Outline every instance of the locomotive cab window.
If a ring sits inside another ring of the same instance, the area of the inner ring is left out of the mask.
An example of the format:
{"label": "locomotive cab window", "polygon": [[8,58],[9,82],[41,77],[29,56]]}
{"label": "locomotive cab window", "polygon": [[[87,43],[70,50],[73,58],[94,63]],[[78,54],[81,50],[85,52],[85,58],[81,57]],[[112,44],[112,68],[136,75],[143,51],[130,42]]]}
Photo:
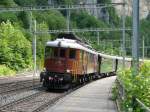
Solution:
{"label": "locomotive cab window", "polygon": [[71,48],[69,55],[70,60],[71,59],[75,59],[76,57],[76,50],[72,49]]}
{"label": "locomotive cab window", "polygon": [[54,56],[54,49],[48,46],[45,48],[45,56],[46,58],[50,58]]}
{"label": "locomotive cab window", "polygon": [[66,53],[66,49],[60,49],[60,57],[63,58],[64,58]]}

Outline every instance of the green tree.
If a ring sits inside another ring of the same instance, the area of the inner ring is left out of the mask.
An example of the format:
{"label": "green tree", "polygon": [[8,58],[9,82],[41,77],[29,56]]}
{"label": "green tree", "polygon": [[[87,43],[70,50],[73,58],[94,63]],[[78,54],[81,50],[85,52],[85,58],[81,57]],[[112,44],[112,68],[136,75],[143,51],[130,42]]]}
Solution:
{"label": "green tree", "polygon": [[29,12],[28,12],[22,11],[24,12],[20,12],[18,15],[18,19],[22,21],[21,22],[24,28],[27,29],[29,28],[30,22],[31,17],[30,16]]}
{"label": "green tree", "polygon": [[110,24],[114,27],[115,26],[116,27],[120,27],[121,20],[118,15],[115,8],[114,7],[110,7],[107,9],[109,13],[109,20]]}
{"label": "green tree", "polygon": [[76,0],[57,0],[57,3],[60,4],[72,4],[76,3]]}
{"label": "green tree", "polygon": [[20,6],[31,6],[36,5],[36,0],[14,0],[14,2]]}
{"label": "green tree", "polygon": [[3,12],[5,13],[0,13],[0,23],[4,21],[7,22],[5,21],[10,20],[12,23],[17,22],[19,21],[17,17],[16,13],[8,12]]}
{"label": "green tree", "polygon": [[21,6],[30,6],[43,5],[48,5],[48,0],[14,0],[16,4],[20,5]]}
{"label": "green tree", "polygon": [[12,0],[0,0],[0,7],[1,5],[4,6],[8,7],[12,6],[16,6],[15,2]]}
{"label": "green tree", "polygon": [[[140,23],[140,36],[142,41],[143,37],[145,38],[145,46],[149,46],[150,44],[149,45],[150,41],[150,37],[149,39],[150,35],[150,30],[149,32],[150,26],[150,21],[148,19],[144,19],[140,21],[141,25]],[[150,57],[150,48],[145,49],[147,50],[147,52],[146,56],[149,57]],[[141,44],[142,46],[142,43]]]}
{"label": "green tree", "polygon": [[98,3],[111,3],[111,0],[97,0]]}
{"label": "green tree", "polygon": [[99,20],[95,17],[91,15],[90,15],[86,12],[84,11],[80,11],[82,12],[73,12],[71,15],[72,21],[75,21],[77,26],[77,27],[82,28],[98,28],[103,27],[104,28],[105,26],[105,29],[108,25],[103,22],[104,21]]}
{"label": "green tree", "polygon": [[0,28],[0,64],[4,64],[11,68],[15,70],[19,70],[31,67],[32,62],[32,58],[31,43],[25,38],[23,34],[20,30],[13,27],[9,21],[5,22],[7,23],[1,23]]}
{"label": "green tree", "polygon": [[55,29],[59,29],[66,28],[66,20],[62,14],[58,11],[54,10],[49,10],[51,11],[43,11],[45,12],[41,11],[40,13],[35,13],[35,17],[36,19],[39,23],[46,22],[46,24],[48,24],[49,29],[54,30]]}
{"label": "green tree", "polygon": [[36,0],[36,4],[39,5],[48,5],[48,0]]}
{"label": "green tree", "polygon": [[[37,62],[40,68],[44,65],[43,64],[44,60],[43,61],[44,57],[44,50],[46,42],[51,40],[51,35],[46,33],[44,34],[39,34],[37,37],[37,52],[38,62]],[[44,22],[40,23],[37,25],[37,30],[43,31],[47,31],[49,29],[47,24]]]}

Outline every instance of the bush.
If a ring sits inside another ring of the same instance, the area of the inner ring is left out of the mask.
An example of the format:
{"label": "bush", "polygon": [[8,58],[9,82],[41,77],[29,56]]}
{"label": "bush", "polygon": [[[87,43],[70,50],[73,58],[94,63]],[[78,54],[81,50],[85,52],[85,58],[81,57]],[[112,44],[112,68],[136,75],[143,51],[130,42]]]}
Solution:
{"label": "bush", "polygon": [[15,74],[15,71],[11,69],[10,68],[5,66],[6,65],[0,65],[0,76],[11,76]]}
{"label": "bush", "polygon": [[[130,69],[123,71],[119,72],[118,78],[119,76],[119,78],[123,83],[126,89],[126,97],[124,101],[123,102],[123,106],[126,110],[127,112],[129,108],[132,108],[132,96],[136,97],[137,98],[141,101],[148,107],[150,107],[150,63],[147,62],[143,64],[140,67],[139,74],[137,76],[133,77],[132,74],[131,69]],[[135,112],[144,112],[139,105],[136,105],[136,107]]]}
{"label": "bush", "polygon": [[10,22],[8,20],[5,24],[4,21],[0,26],[0,64],[4,64],[10,68],[16,70],[16,71],[27,68],[30,68],[32,64],[32,58],[31,43],[28,41],[20,30],[12,26]]}

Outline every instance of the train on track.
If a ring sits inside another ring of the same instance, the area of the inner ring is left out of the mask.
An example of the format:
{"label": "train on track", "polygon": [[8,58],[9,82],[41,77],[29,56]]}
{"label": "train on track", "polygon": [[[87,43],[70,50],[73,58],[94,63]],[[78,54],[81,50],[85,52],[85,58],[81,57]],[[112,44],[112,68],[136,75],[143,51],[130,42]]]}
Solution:
{"label": "train on track", "polygon": [[72,34],[59,34],[57,39],[53,41],[48,41],[45,46],[45,52],[44,67],[45,69],[42,73],[41,71],[40,78],[42,82],[43,80],[43,86],[48,88],[49,89],[68,89],[74,84],[80,84],[102,77],[106,76],[115,75],[115,71],[117,70],[117,59],[116,61],[116,65],[114,71],[107,73],[101,73],[101,66],[102,58],[100,54],[93,49],[87,44],[82,42],[78,37]]}

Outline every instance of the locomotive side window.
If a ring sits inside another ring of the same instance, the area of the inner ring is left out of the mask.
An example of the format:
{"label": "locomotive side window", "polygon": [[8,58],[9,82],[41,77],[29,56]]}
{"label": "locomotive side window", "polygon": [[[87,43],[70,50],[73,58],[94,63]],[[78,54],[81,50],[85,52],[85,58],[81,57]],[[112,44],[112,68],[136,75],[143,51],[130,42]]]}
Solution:
{"label": "locomotive side window", "polygon": [[83,51],[81,49],[80,54],[80,60],[83,60]]}
{"label": "locomotive side window", "polygon": [[45,57],[47,58],[55,56],[54,55],[54,49],[50,47],[47,46],[45,49]]}
{"label": "locomotive side window", "polygon": [[70,49],[69,58],[71,59],[75,59],[76,57],[76,50],[72,49]]}
{"label": "locomotive side window", "polygon": [[64,58],[66,53],[66,49],[60,49],[60,57],[63,58]]}
{"label": "locomotive side window", "polygon": [[58,48],[55,48],[54,51],[54,57],[58,57]]}

